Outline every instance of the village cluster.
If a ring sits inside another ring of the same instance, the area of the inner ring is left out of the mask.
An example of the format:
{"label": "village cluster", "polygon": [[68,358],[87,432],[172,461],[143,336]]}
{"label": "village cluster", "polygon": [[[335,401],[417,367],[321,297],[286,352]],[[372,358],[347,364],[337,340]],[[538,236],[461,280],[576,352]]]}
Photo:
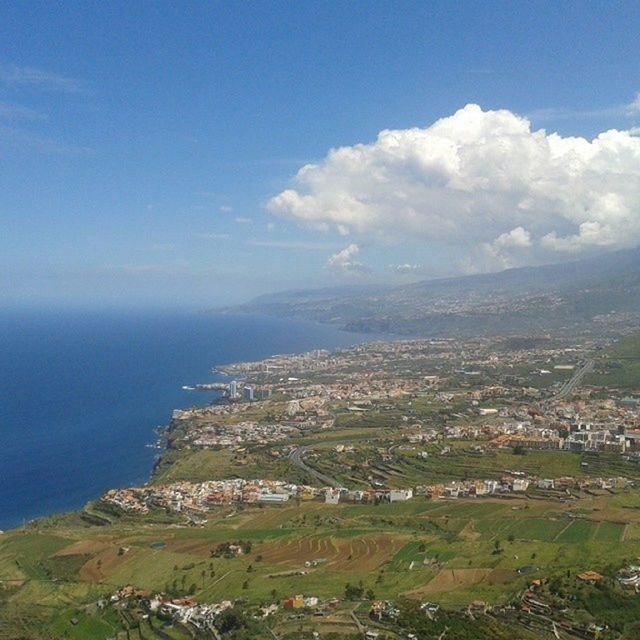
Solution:
{"label": "village cluster", "polygon": [[[414,399],[428,399],[445,408],[454,406],[453,421],[435,427],[426,419],[402,416],[397,425],[398,445],[380,449],[383,462],[394,462],[393,449],[416,445],[440,445],[417,452],[421,458],[449,454],[456,440],[476,442],[473,452],[481,455],[497,449],[619,453],[627,461],[640,462],[640,399],[611,392],[602,395],[597,388],[577,386],[594,364],[586,357],[593,344],[559,348],[540,343],[528,348],[502,350],[486,338],[459,343],[454,340],[419,340],[372,343],[334,352],[316,351],[298,355],[274,356],[263,361],[228,365],[221,371],[229,376],[243,376],[242,380],[229,383],[234,392],[211,405],[175,411],[169,431],[169,446],[174,449],[228,448],[241,453],[249,446],[286,445],[268,449],[272,458],[289,459],[318,481],[300,485],[285,478],[252,480],[237,478],[146,486],[108,491],[101,500],[125,511],[144,514],[155,508],[186,514],[201,514],[221,504],[278,504],[292,500],[319,500],[331,505],[340,502],[366,503],[407,501],[417,494],[436,499],[475,496],[500,496],[535,489],[568,491],[628,487],[629,480],[618,477],[592,477],[584,461],[585,477],[543,477],[515,472],[492,478],[476,478],[395,488],[370,478],[370,488],[346,488],[314,469],[309,461],[318,457],[309,448],[286,444],[287,440],[335,427],[337,410],[365,417],[369,411],[394,410],[396,399],[408,413]],[[548,376],[555,370],[565,376],[551,386],[530,387],[521,377],[525,367],[532,376]],[[335,444],[335,456],[359,453],[357,444]],[[264,402],[236,391],[249,386]]]}
{"label": "village cluster", "polygon": [[633,484],[628,479],[620,477],[603,478],[581,477],[538,478],[515,472],[500,479],[473,479],[407,488],[355,490],[328,486],[318,487],[288,483],[284,481],[259,479],[253,480],[233,479],[199,482],[179,482],[167,485],[151,485],[107,491],[101,499],[104,504],[108,504],[130,513],[146,514],[155,508],[197,517],[216,507],[235,504],[282,504],[292,500],[317,500],[329,505],[343,502],[369,504],[404,502],[416,496],[424,496],[431,499],[453,499],[465,497],[500,496],[526,492],[531,486],[541,490],[562,492],[574,498],[578,497],[575,491],[625,489]]}

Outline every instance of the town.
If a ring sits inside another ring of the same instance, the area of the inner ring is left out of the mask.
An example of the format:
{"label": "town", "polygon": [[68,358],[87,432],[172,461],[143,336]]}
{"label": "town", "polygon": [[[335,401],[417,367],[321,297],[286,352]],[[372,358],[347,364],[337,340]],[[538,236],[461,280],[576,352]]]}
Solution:
{"label": "town", "polygon": [[[640,349],[638,337],[567,339],[515,336],[503,338],[378,341],[344,349],[274,356],[262,361],[217,366],[213,380],[185,385],[185,398],[205,401],[175,410],[160,437],[161,450],[148,483],[108,490],[70,519],[67,537],[37,562],[39,573],[61,586],[69,575],[104,594],[74,614],[71,626],[102,620],[121,625],[144,639],[167,633],[176,638],[365,638],[371,640],[418,640],[441,637],[625,640],[640,610],[637,542],[640,538],[640,388],[635,368]],[[22,535],[47,536],[46,523],[36,523]]]}

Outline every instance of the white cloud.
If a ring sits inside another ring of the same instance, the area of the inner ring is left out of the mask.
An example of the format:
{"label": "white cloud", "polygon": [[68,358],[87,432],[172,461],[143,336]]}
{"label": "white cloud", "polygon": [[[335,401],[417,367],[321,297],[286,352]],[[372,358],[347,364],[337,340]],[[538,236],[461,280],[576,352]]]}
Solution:
{"label": "white cloud", "polygon": [[332,250],[335,248],[332,243],[308,241],[284,240],[258,239],[253,239],[246,242],[247,245],[260,247],[296,251],[325,251]]}
{"label": "white cloud", "polygon": [[192,234],[194,238],[206,240],[228,240],[230,236],[228,235],[230,234],[222,233],[198,232]]}
{"label": "white cloud", "polygon": [[564,120],[594,119],[613,118],[632,118],[640,113],[640,93],[637,93],[634,99],[629,103],[610,105],[593,109],[581,109],[561,107],[557,107],[537,109],[530,111],[527,115],[530,119],[536,122],[544,122]]}
{"label": "white cloud", "polygon": [[609,130],[590,140],[532,129],[528,120],[507,110],[483,111],[479,106],[471,104],[426,128],[381,131],[375,142],[333,149],[321,163],[304,165],[296,175],[293,186],[269,200],[269,211],[315,229],[357,234],[380,242],[411,240],[456,244],[480,255],[491,253],[510,264],[537,261],[560,251],[578,251],[600,247],[621,248],[640,244],[640,139],[630,131]]}
{"label": "white cloud", "polygon": [[32,121],[45,120],[46,118],[43,114],[28,107],[4,102],[0,102],[0,119],[9,120],[25,120]]}
{"label": "white cloud", "polygon": [[233,207],[226,205],[224,205],[219,207],[219,211],[223,213],[229,213],[233,212]]}
{"label": "white cloud", "polygon": [[484,267],[491,268],[508,268],[516,266],[523,261],[516,258],[518,250],[531,247],[532,245],[530,232],[526,230],[523,227],[519,226],[508,232],[504,232],[497,237],[490,243],[484,243],[482,249],[484,254],[482,262]]}
{"label": "white cloud", "polygon": [[247,217],[237,217],[234,219],[236,223],[241,224],[248,224],[252,223],[252,219]]}
{"label": "white cloud", "polygon": [[361,250],[358,245],[352,243],[344,249],[336,253],[329,258],[326,264],[326,268],[345,274],[364,273],[370,270],[355,259]]}
{"label": "white cloud", "polygon": [[640,92],[637,92],[634,99],[631,103],[627,105],[626,109],[627,115],[632,116],[640,114]]}
{"label": "white cloud", "polygon": [[506,233],[507,232],[501,234],[495,239],[493,244],[498,248],[527,247],[531,246],[531,237],[530,232],[519,226]]}
{"label": "white cloud", "polygon": [[10,85],[32,86],[38,88],[63,92],[68,93],[76,93],[82,91],[82,85],[78,80],[31,67],[24,67],[8,64],[0,64],[0,82]]}
{"label": "white cloud", "polygon": [[419,272],[423,269],[422,265],[416,264],[405,263],[403,264],[392,265],[391,268],[396,272],[400,274],[410,274]]}
{"label": "white cloud", "polygon": [[33,131],[13,126],[6,126],[0,125],[0,146],[7,145],[15,149],[22,151],[33,151],[47,155],[54,155],[70,157],[76,157],[90,155],[95,152],[90,148],[71,144],[62,143]]}

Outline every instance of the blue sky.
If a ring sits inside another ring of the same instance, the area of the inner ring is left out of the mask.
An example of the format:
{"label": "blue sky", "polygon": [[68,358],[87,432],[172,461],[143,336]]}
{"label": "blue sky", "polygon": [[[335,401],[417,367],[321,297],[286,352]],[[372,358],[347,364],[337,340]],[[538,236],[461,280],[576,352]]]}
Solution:
{"label": "blue sky", "polygon": [[[640,243],[639,193],[626,185],[639,178],[640,76],[640,5],[635,2],[372,2],[62,3],[14,2],[0,5],[0,301],[5,305],[180,305],[196,308],[241,301],[266,291],[357,282],[396,282],[566,259]],[[611,128],[628,133],[603,138],[595,147],[591,140]],[[604,175],[601,167],[617,166],[615,176]],[[296,179],[296,173],[307,163],[314,166]],[[328,156],[331,149],[342,147],[342,156]],[[386,129],[399,133],[378,137]]]}

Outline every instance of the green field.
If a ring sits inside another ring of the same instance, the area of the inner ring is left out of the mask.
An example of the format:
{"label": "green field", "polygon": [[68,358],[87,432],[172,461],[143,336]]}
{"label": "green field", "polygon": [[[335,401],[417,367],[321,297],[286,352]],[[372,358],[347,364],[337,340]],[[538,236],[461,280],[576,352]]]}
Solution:
{"label": "green field", "polygon": [[596,362],[596,370],[586,378],[585,383],[594,385],[627,390],[640,390],[640,335],[633,335],[622,339],[605,352]]}
{"label": "green field", "polygon": [[[260,509],[247,508],[230,517],[224,509],[203,528],[169,525],[137,526],[130,522],[103,527],[68,526],[51,533],[32,529],[0,535],[0,578],[16,580],[3,615],[7,618],[17,605],[38,602],[38,617],[44,617],[53,629],[67,629],[70,614],[126,584],[150,590],[193,591],[197,600],[215,602],[232,596],[256,604],[301,592],[322,598],[341,597],[345,584],[361,582],[379,598],[392,599],[404,594],[453,606],[476,599],[498,602],[509,598],[534,577],[543,577],[552,573],[603,569],[634,555],[627,545],[617,544],[625,531],[640,530],[640,512],[632,508],[638,501],[635,492],[617,495],[584,498],[578,506],[590,519],[569,520],[565,506],[559,502],[521,498],[433,502],[418,498],[410,502],[381,505],[334,506],[312,503]],[[71,639],[86,633],[98,639],[113,636],[114,619],[93,613],[78,617]],[[232,559],[210,557],[212,552],[222,541],[251,541],[251,553]],[[533,572],[521,578],[516,570],[523,565],[534,566]],[[124,545],[130,550],[122,556],[117,551]]]}
{"label": "green field", "polygon": [[576,543],[584,543],[590,541],[598,525],[594,522],[582,520],[577,520],[572,523],[558,535],[557,540],[559,542]]}
{"label": "green field", "polygon": [[605,542],[616,543],[621,541],[625,530],[625,525],[621,523],[607,522],[601,522],[595,532],[593,539],[599,542]]}

